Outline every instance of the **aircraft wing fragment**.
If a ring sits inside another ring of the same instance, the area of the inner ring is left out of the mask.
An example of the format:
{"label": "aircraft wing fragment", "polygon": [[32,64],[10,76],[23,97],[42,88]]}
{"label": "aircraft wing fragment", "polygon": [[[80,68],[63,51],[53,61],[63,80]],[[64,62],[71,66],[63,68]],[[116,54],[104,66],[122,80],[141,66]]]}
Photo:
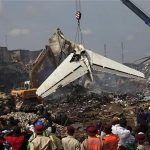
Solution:
{"label": "aircraft wing fragment", "polygon": [[134,69],[131,68],[122,64],[105,57],[101,55],[88,50],[86,50],[90,58],[91,63],[92,65],[92,69],[98,71],[107,72],[105,73],[115,74],[119,76],[130,78],[135,78],[141,80],[139,79],[144,79],[145,77],[143,73]]}
{"label": "aircraft wing fragment", "polygon": [[81,59],[77,61],[71,61],[73,57],[74,54],[72,53],[54,70],[54,71],[41,85],[37,90],[36,92],[38,96],[45,97],[46,97],[57,90],[56,89],[60,88],[58,87],[63,87],[73,81],[77,79],[85,74],[87,74],[88,70],[87,63],[86,64],[85,59]]}

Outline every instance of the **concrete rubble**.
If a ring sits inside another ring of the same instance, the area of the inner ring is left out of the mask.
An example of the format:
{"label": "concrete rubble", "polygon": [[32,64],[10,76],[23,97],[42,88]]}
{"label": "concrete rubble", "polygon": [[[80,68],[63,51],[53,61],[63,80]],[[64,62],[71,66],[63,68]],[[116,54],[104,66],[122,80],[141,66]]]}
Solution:
{"label": "concrete rubble", "polygon": [[21,126],[25,129],[29,122],[33,123],[36,119],[38,119],[39,116],[33,113],[18,112],[13,112],[9,113],[10,114],[0,116],[0,118],[3,118],[7,120],[11,117],[15,118],[14,119],[19,121],[20,126]]}
{"label": "concrete rubble", "polygon": [[[148,101],[141,101],[139,97],[140,96],[126,95],[117,95],[110,93],[106,93],[98,94],[90,92],[85,91],[84,93],[82,89],[79,90],[83,92],[75,91],[69,95],[65,98],[46,101],[44,105],[44,108],[51,114],[51,118],[53,118],[53,121],[59,124],[64,126],[71,123],[72,124],[80,124],[87,125],[93,123],[98,123],[99,121],[106,122],[111,121],[112,117],[121,115],[123,113],[127,118],[130,122],[131,124],[135,124],[135,114],[136,110],[138,107],[142,107],[147,108],[149,105]],[[1,117],[6,119],[12,116],[16,119],[20,120],[22,125],[29,121],[35,122],[34,121],[39,117],[36,113],[14,112],[16,111],[12,109],[13,103],[10,97],[5,95],[6,94],[2,93],[0,95],[0,106],[1,110],[3,109],[4,111],[0,111],[1,113]],[[35,107],[35,112],[40,108],[38,107],[43,107],[43,105]],[[12,112],[9,111],[11,110]]]}
{"label": "concrete rubble", "polygon": [[6,114],[9,113],[9,112],[14,110],[15,106],[14,102],[13,101],[10,96],[5,94],[5,93],[0,92],[0,115]]}

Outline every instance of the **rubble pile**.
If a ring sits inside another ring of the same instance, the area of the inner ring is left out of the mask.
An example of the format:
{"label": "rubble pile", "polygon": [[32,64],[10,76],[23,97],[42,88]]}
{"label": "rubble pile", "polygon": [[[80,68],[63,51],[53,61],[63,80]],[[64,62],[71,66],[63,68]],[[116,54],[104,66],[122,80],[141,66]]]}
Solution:
{"label": "rubble pile", "polygon": [[[142,102],[140,101],[140,97],[133,95],[126,95],[128,94],[122,95],[117,95],[110,93],[104,93],[100,94],[92,93],[85,92],[85,93],[77,91],[78,92],[74,92],[65,99],[60,99],[53,101],[49,101],[49,104],[47,104],[47,109],[51,111],[53,115],[56,115],[60,113],[64,113],[69,117],[69,121],[73,123],[79,123],[88,124],[100,121],[104,122],[109,121],[114,117],[112,116],[118,116],[122,114],[123,113],[127,118],[131,122],[129,123],[134,124],[134,121],[136,108],[140,107],[141,104],[142,106]],[[145,107],[149,106],[148,105],[148,101],[147,104]]]}
{"label": "rubble pile", "polygon": [[16,62],[18,63],[9,63],[1,65],[0,63],[0,73],[1,71],[0,78],[0,84],[4,85],[4,87],[0,89],[1,91],[9,93],[10,92],[12,88],[16,87],[20,87],[23,82],[24,81],[28,80],[28,76],[29,76],[27,71],[23,68],[25,68],[23,64]]}
{"label": "rubble pile", "polygon": [[25,126],[29,121],[34,122],[39,116],[43,115],[43,110],[47,110],[49,113],[50,117],[52,121],[60,125],[64,126],[68,124],[73,124],[82,126],[86,126],[92,123],[93,124],[100,122],[98,121],[105,122],[109,122],[115,116],[119,116],[123,114],[124,114],[129,122],[132,126],[135,124],[135,117],[136,109],[140,107],[147,108],[148,108],[149,104],[149,101],[141,101],[141,96],[140,94],[134,95],[129,94],[119,95],[112,93],[105,93],[103,92],[98,94],[90,91],[82,87],[77,86],[73,89],[71,93],[62,97],[55,99],[44,100],[44,103],[36,106],[30,111],[28,111],[33,113],[17,112],[15,112],[13,101],[9,95],[8,97],[5,93],[0,93],[0,100],[1,118],[9,119],[7,118],[12,117],[16,119],[20,120],[21,126]]}
{"label": "rubble pile", "polygon": [[5,94],[5,93],[0,92],[0,115],[6,114],[9,113],[9,112],[14,110],[15,106],[14,102],[13,101],[10,96]]}
{"label": "rubble pile", "polygon": [[19,121],[20,126],[21,126],[25,129],[29,122],[34,123],[32,122],[36,121],[36,118],[37,120],[39,116],[36,114],[32,113],[18,112],[13,112],[9,113],[10,114],[0,116],[0,118],[2,118],[6,120],[7,120],[11,117],[15,118],[14,119]]}

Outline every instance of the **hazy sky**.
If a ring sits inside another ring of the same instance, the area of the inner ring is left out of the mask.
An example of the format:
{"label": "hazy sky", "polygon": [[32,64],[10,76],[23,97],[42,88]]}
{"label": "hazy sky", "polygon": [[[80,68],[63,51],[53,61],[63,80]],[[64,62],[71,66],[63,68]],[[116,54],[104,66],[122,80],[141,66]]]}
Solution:
{"label": "hazy sky", "polygon": [[[124,52],[125,62],[132,62],[137,59],[146,56],[150,56],[150,28],[138,17],[130,10],[119,0],[81,0],[81,9],[82,13],[81,26],[83,34],[84,44],[85,47],[104,55],[104,44],[106,44],[107,54],[108,57],[120,62],[121,62],[121,42],[123,42],[124,48]],[[48,39],[58,27],[62,30],[66,38],[74,41],[77,26],[77,22],[74,15],[76,10],[75,0],[0,0],[0,45],[5,46],[7,41],[8,49],[23,49],[38,50],[44,48],[47,43],[48,43]],[[132,0],[143,10],[150,14],[150,0]]]}

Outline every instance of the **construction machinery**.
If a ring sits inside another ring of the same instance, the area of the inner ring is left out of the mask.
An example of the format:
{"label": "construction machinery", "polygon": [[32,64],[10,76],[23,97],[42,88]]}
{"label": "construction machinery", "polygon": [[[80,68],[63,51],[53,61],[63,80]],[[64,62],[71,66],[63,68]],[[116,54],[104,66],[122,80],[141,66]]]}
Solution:
{"label": "construction machinery", "polygon": [[[45,49],[44,49],[40,52],[38,56],[33,62],[31,66],[32,70],[31,68],[30,77],[30,81],[25,81],[21,87],[16,89],[12,89],[11,91],[11,95],[14,99],[16,104],[16,109],[18,110],[22,110],[22,108],[25,112],[27,108],[27,110],[28,110],[32,110],[30,109],[35,108],[35,106],[43,102],[42,101],[36,94],[36,91],[38,86],[37,75],[40,69],[40,68],[44,62],[44,60],[48,57],[51,62],[53,66],[53,68],[56,68],[57,66],[56,60],[53,52],[50,47],[51,46],[47,46],[49,45],[45,46]],[[51,40],[52,42],[55,40]],[[54,38],[53,36],[52,38]]]}
{"label": "construction machinery", "polygon": [[14,99],[16,104],[16,109],[20,109],[25,108],[30,109],[35,108],[36,105],[41,103],[43,102],[41,98],[36,95],[36,91],[39,85],[38,80],[38,73],[41,67],[44,63],[45,59],[48,58],[52,65],[52,68],[49,67],[49,69],[53,69],[50,71],[52,71],[57,68],[58,65],[73,51],[72,47],[75,46],[69,41],[65,40],[65,44],[64,42],[64,38],[63,34],[60,30],[59,27],[57,30],[49,39],[48,45],[45,46],[45,49],[42,50],[34,61],[32,62],[31,67],[30,77],[30,81],[25,81],[21,87],[16,89],[12,89],[11,91],[11,95]]}
{"label": "construction machinery", "polygon": [[31,88],[31,86],[30,81],[25,81],[23,84],[23,86],[16,89],[12,89],[11,91],[11,95],[14,100],[15,106],[16,106],[16,110],[30,111],[33,108],[35,107],[32,107],[41,103],[41,101],[36,95],[36,90],[38,89],[34,88]]}
{"label": "construction machinery", "polygon": [[[145,22],[145,24],[149,26],[150,28],[150,19],[149,15],[140,8],[135,3],[130,0],[121,0],[122,3],[126,6],[140,18]],[[137,61],[141,60],[141,63],[140,64],[146,63],[147,62],[150,60],[150,56],[149,56],[142,58]],[[143,72],[145,73],[146,77],[147,77],[149,70],[150,69],[148,69],[150,65],[148,64],[150,63],[147,63],[145,67],[144,68]],[[148,77],[147,84],[148,82],[148,86],[150,86],[150,77]]]}
{"label": "construction machinery", "polygon": [[135,4],[131,1],[129,0],[121,0],[121,2],[125,5],[139,17],[144,21],[146,25],[150,26],[150,17],[143,11]]}

